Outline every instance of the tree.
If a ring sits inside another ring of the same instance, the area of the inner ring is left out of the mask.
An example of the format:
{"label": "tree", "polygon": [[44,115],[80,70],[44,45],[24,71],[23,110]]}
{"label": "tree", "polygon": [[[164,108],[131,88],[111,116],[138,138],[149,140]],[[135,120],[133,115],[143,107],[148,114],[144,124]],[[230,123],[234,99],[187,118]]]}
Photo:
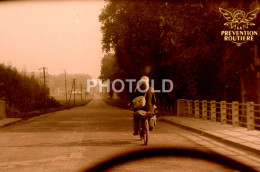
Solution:
{"label": "tree", "polygon": [[[225,45],[226,51],[224,57],[226,66],[229,68],[230,74],[234,76],[234,78],[238,78],[239,82],[236,82],[236,86],[231,87],[230,89],[240,89],[238,93],[241,93],[241,98],[240,98],[242,102],[253,101],[260,104],[260,84],[259,75],[260,71],[259,54],[259,47],[260,45],[259,38],[260,37],[256,36],[254,42],[248,42],[239,47],[238,47],[233,44]],[[259,0],[250,0],[246,1],[244,0],[240,0],[235,2],[231,1],[232,2],[228,2],[222,1],[215,4],[233,12],[238,9],[245,11],[247,13],[259,7]],[[259,28],[260,24],[259,15],[254,21],[256,27],[251,27],[250,30],[258,30],[259,34]],[[224,23],[226,19],[222,18],[222,23]]]}
{"label": "tree", "polygon": [[14,115],[20,115],[16,113],[23,112],[27,112],[46,108],[51,107],[59,106],[59,103],[57,102],[49,96],[49,90],[38,82],[36,78],[35,79],[33,75],[28,77],[25,73],[21,74],[14,68],[0,64],[0,74],[1,88],[0,97],[4,97],[9,108],[7,108],[8,115],[12,115],[9,117],[16,117]]}
{"label": "tree", "polygon": [[[120,72],[120,78],[138,78],[142,75],[147,75],[152,78],[159,80],[166,78],[173,79],[175,87],[174,92],[170,94],[164,94],[158,95],[167,99],[183,98],[202,99],[214,99],[221,100],[227,98],[230,100],[237,100],[241,93],[240,88],[243,90],[254,90],[250,92],[256,93],[257,89],[252,87],[246,89],[243,83],[248,77],[241,74],[246,68],[241,66],[247,64],[250,68],[250,60],[259,58],[257,55],[252,59],[252,52],[249,59],[244,62],[245,50],[252,46],[249,42],[238,51],[237,47],[224,43],[220,33],[223,28],[223,15],[217,10],[220,5],[226,6],[231,5],[223,1],[216,2],[208,1],[152,1],[143,0],[137,3],[130,1],[125,1],[107,0],[108,4],[103,10],[100,16],[100,20],[102,23],[103,40],[102,41],[104,51],[109,53],[112,49],[115,53],[115,64]],[[232,67],[239,62],[239,69]],[[161,88],[160,83],[154,87]],[[233,78],[234,81],[226,83]],[[241,87],[236,85],[241,82]],[[253,54],[257,54],[255,49]],[[233,97],[232,95],[239,95]]]}

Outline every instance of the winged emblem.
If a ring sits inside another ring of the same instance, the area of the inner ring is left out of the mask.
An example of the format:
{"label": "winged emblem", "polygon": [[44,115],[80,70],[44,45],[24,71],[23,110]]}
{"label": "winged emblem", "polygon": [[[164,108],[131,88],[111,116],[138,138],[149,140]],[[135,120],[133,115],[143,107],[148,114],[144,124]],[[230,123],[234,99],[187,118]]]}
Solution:
{"label": "winged emblem", "polygon": [[240,28],[242,25],[243,29],[248,28],[248,26],[254,26],[255,24],[250,21],[252,21],[256,18],[259,11],[259,8],[254,9],[256,10],[250,11],[250,12],[246,14],[245,12],[241,10],[237,10],[233,13],[229,11],[219,7],[219,11],[223,14],[224,18],[229,22],[224,23],[224,25],[228,26],[232,29],[236,29],[239,25]]}

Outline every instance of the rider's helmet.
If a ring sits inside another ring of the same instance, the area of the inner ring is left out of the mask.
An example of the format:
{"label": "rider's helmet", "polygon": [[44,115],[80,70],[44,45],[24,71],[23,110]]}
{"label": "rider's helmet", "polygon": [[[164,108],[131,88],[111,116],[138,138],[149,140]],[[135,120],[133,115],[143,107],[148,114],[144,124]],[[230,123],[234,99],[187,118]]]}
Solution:
{"label": "rider's helmet", "polygon": [[148,84],[149,82],[149,77],[145,76],[142,76],[141,79],[142,80],[147,82]]}
{"label": "rider's helmet", "polygon": [[142,76],[139,82],[139,86],[138,87],[142,90],[146,90],[147,91],[149,87],[149,77],[145,76]]}

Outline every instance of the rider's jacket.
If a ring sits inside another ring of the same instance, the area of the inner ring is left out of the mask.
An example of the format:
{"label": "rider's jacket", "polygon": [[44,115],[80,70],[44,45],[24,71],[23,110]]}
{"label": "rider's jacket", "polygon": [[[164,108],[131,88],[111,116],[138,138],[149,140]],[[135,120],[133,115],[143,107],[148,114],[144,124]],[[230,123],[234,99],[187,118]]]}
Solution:
{"label": "rider's jacket", "polygon": [[[147,112],[148,113],[154,114],[154,106],[156,102],[156,100],[155,93],[153,92],[151,87],[149,87],[148,91],[146,93],[146,105],[144,108],[138,110],[143,110]],[[144,96],[145,94],[145,93],[141,93],[143,92],[138,91],[138,89],[136,89],[131,99],[131,101],[137,97],[140,96]],[[145,90],[146,89],[146,85],[144,84],[140,86],[141,91],[142,90]]]}

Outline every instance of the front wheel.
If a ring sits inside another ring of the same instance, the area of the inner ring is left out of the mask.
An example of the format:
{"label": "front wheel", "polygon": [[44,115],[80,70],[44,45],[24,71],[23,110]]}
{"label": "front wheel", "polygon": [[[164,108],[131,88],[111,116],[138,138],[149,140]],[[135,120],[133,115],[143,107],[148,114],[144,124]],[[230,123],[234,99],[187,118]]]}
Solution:
{"label": "front wheel", "polygon": [[144,131],[143,129],[144,133],[144,144],[147,145],[148,143],[149,129],[149,124],[147,119],[145,119],[144,126]]}

